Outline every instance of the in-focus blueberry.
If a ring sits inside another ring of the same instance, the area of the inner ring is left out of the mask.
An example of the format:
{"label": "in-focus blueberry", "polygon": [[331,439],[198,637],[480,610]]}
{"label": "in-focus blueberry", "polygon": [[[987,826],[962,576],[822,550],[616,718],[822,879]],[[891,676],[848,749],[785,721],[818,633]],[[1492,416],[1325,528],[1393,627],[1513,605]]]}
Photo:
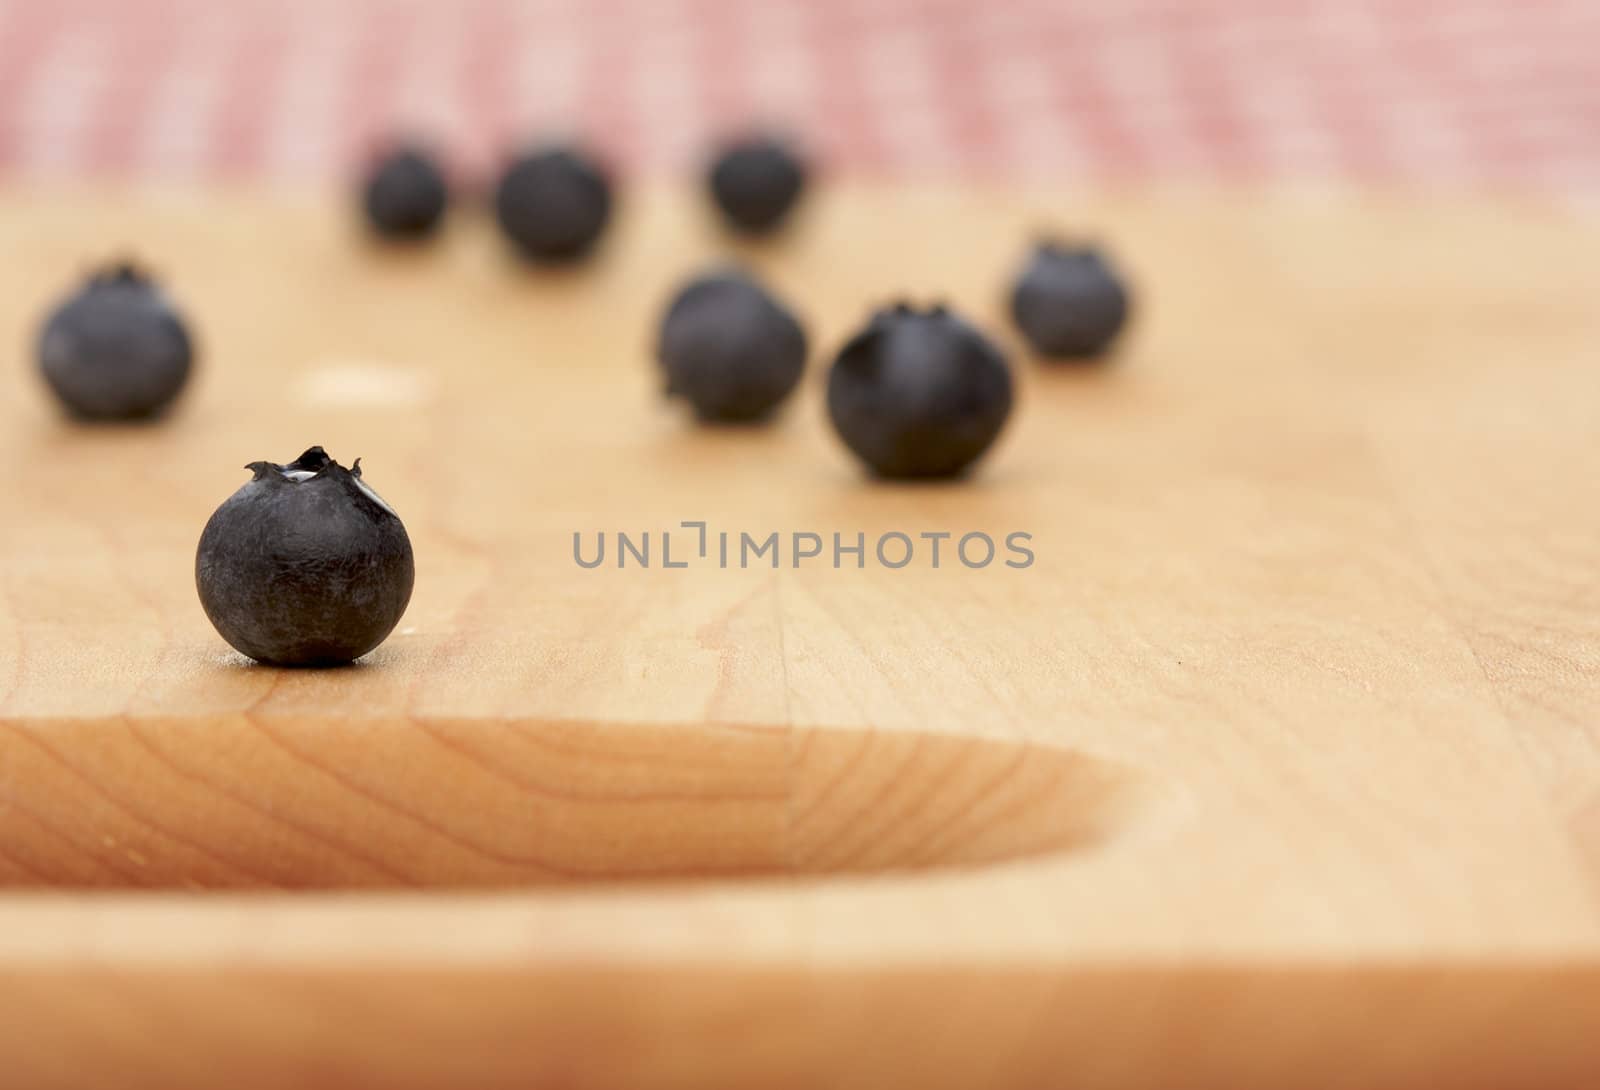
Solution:
{"label": "in-focus blueberry", "polygon": [[223,638],[240,652],[263,663],[288,666],[336,665],[350,662],[375,648],[389,635],[404,613],[414,585],[412,545],[398,515],[361,480],[360,459],[347,471],[316,445],[287,465],[260,461],[248,465],[254,476],[213,513],[201,536],[196,559],[196,584],[203,609]]}

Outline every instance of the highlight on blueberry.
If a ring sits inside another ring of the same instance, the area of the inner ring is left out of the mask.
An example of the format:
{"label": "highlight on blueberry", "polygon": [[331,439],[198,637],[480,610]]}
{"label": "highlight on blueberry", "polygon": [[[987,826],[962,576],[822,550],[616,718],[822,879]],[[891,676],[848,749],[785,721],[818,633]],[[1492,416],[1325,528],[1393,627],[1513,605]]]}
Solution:
{"label": "highlight on blueberry", "polygon": [[413,240],[431,235],[438,227],[448,204],[448,186],[442,170],[427,152],[416,146],[398,146],[378,159],[372,166],[362,193],[364,211],[369,225],[381,237],[400,240]]}
{"label": "highlight on blueberry", "polygon": [[794,390],[804,372],[808,338],[796,317],[747,273],[730,267],[693,278],[675,295],[662,320],[657,355],[666,376],[666,392],[690,402],[700,420],[711,422],[748,422],[766,417]]}
{"label": "highlight on blueberry", "polygon": [[40,369],[49,386],[71,414],[88,420],[127,420],[154,416],[167,408],[182,390],[190,374],[195,353],[184,320],[158,285],[143,271],[131,263],[119,263],[93,274],[86,283],[51,312],[38,336],[37,355]]}
{"label": "highlight on blueberry", "polygon": [[1094,248],[1046,241],[1037,246],[1029,262],[1014,283],[1011,299],[1012,316],[1034,351],[1042,356],[1055,359],[1089,359],[1105,355],[1127,322],[1130,308],[1128,292],[1120,276],[1101,252]]}
{"label": "highlight on blueberry", "polygon": [[848,447],[877,475],[892,478],[950,477],[960,473],[987,450],[1002,430],[1014,402],[1009,364],[997,346],[972,325],[940,305],[922,311],[903,303],[880,311],[840,350],[829,375],[827,402],[832,423]]}
{"label": "highlight on blueberry", "polygon": [[558,262],[577,260],[593,248],[608,223],[613,202],[611,182],[601,166],[576,148],[551,146],[528,152],[511,163],[502,176],[495,197],[496,214],[502,231],[523,256],[537,261]]}
{"label": "highlight on blueberry", "polygon": [[752,135],[726,145],[715,156],[709,172],[708,183],[714,202],[730,227],[740,232],[755,235],[765,234],[778,228],[797,204],[806,185],[806,167],[798,155],[786,142],[767,135]]}
{"label": "highlight on blueberry", "polygon": [[414,580],[413,549],[400,518],[362,479],[359,458],[348,471],[316,445],[288,465],[259,461],[246,466],[254,475],[212,514],[201,536],[196,557],[196,581],[201,605],[221,636],[238,651],[262,663],[289,667],[347,664],[378,646],[397,625],[410,599]]}

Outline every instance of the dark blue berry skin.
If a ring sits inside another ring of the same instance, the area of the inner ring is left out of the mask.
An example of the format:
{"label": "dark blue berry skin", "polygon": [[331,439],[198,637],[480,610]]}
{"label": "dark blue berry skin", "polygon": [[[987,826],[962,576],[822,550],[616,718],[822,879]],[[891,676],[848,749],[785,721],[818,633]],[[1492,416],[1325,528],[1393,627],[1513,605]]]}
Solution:
{"label": "dark blue berry skin", "polygon": [[1125,284],[1100,252],[1092,248],[1045,243],[1037,247],[1031,259],[1014,284],[1011,300],[1012,316],[1036,354],[1053,359],[1092,359],[1106,354],[1125,325],[1131,308]]}
{"label": "dark blue berry skin", "polygon": [[238,651],[263,663],[286,666],[326,666],[349,663],[379,645],[402,618],[415,582],[411,541],[397,515],[362,482],[359,461],[348,471],[314,446],[291,464],[251,463],[253,477],[213,513],[200,538],[196,562],[196,583],[202,606],[220,635]]}
{"label": "dark blue berry skin", "polygon": [[512,163],[501,178],[495,197],[496,214],[503,232],[523,256],[539,262],[566,262],[581,258],[591,250],[604,231],[610,217],[613,201],[611,181],[599,165],[573,148],[548,148],[528,153]]}
{"label": "dark blue berry skin", "polygon": [[69,412],[85,420],[129,420],[151,417],[165,410],[179,394],[190,375],[194,354],[191,339],[179,314],[158,286],[133,266],[124,263],[94,275],[83,288],[60,304],[49,316],[38,338],[38,359],[44,378]]}
{"label": "dark blue berry skin", "polygon": [[845,443],[874,473],[887,478],[937,478],[958,475],[987,450],[1002,430],[1013,403],[1010,367],[1000,350],[976,328],[939,305],[923,312],[902,304],[879,312],[841,350],[830,371],[827,401],[832,422]]}
{"label": "dark blue berry skin", "polygon": [[755,136],[728,145],[719,152],[710,168],[708,184],[715,203],[729,226],[740,233],[760,235],[774,231],[785,221],[798,202],[806,182],[806,166],[786,144],[768,137]]}
{"label": "dark blue berry skin", "polygon": [[695,278],[679,291],[663,317],[657,357],[667,377],[667,394],[687,399],[701,420],[709,422],[749,422],[767,417],[794,390],[803,373],[807,352],[806,334],[796,317],[749,276],[737,270],[725,270]]}
{"label": "dark blue berry skin", "polygon": [[402,147],[381,158],[373,167],[363,191],[363,206],[369,226],[381,237],[399,240],[414,240],[429,236],[438,228],[448,204],[448,188],[444,175],[433,159],[420,149]]}

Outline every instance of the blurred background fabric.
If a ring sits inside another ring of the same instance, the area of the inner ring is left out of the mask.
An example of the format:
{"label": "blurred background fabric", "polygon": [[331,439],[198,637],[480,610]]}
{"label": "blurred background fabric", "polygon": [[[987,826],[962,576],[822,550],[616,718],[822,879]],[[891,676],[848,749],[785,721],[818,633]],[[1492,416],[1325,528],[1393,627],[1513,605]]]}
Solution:
{"label": "blurred background fabric", "polygon": [[511,145],[540,132],[580,134],[626,166],[661,172],[691,168],[716,135],[759,119],[798,133],[838,172],[870,176],[1069,177],[1095,181],[1312,179],[1590,193],[1600,189],[1600,1],[1576,0],[543,0],[0,0],[0,175],[28,180],[91,177],[316,181],[350,171],[389,132],[422,134],[466,172],[492,167]]}

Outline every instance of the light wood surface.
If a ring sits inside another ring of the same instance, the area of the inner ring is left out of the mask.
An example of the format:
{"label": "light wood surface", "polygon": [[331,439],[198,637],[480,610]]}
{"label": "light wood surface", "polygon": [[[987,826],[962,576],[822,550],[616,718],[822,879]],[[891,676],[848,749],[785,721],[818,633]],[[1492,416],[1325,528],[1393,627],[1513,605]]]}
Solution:
{"label": "light wood surface", "polygon": [[[1584,212],[1502,202],[1414,202],[1308,193],[1080,193],[838,187],[824,192],[791,238],[742,254],[807,317],[816,350],[806,388],[771,429],[700,430],[661,399],[649,355],[656,317],[677,278],[733,251],[687,194],[635,191],[598,262],[572,274],[517,269],[479,218],[460,215],[440,247],[399,255],[364,246],[345,208],[282,196],[9,192],[0,201],[11,366],[0,370],[0,1058],[5,1087],[1054,1087],[1538,1087],[1600,1084],[1600,220]],[[286,460],[314,442],[363,469],[411,530],[419,575],[408,617],[381,650],[346,671],[286,672],[247,665],[211,631],[192,590],[193,548],[206,518],[259,458]],[[951,301],[1005,340],[1020,373],[1018,413],[971,481],[911,487],[866,482],[828,431],[819,396],[825,358],[869,310],[899,294]],[[92,259],[131,251],[149,260],[193,318],[204,356],[191,394],[160,426],[82,429],[60,420],[30,368],[33,325]],[[1032,568],[870,567],[577,569],[571,534],[672,529],[695,518],[732,533],[1031,532]],[[1001,292],[1035,227],[1085,228],[1110,243],[1138,284],[1138,325],[1112,369],[1047,371],[1028,359],[1005,324]]]}

